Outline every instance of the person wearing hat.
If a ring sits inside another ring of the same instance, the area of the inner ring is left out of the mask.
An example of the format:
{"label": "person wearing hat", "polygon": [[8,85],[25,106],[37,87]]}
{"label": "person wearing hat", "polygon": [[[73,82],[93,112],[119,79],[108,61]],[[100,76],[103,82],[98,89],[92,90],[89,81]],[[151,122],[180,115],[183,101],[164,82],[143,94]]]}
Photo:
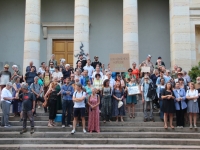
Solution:
{"label": "person wearing hat", "polygon": [[[150,85],[151,81],[150,83],[149,76],[147,75],[144,76],[144,81],[142,85],[141,86],[142,104],[143,102],[144,106],[144,122],[148,122],[147,121],[149,116],[150,122],[151,121],[155,122],[153,115],[153,101],[149,96],[148,98],[148,93]],[[148,106],[149,104],[150,112],[148,117],[148,115],[147,110],[148,112]]]}
{"label": "person wearing hat", "polygon": [[23,94],[22,92],[19,96],[19,98],[22,102],[22,108],[23,124],[23,128],[21,132],[19,133],[22,134],[28,131],[27,130],[26,128],[27,126],[27,117],[30,121],[31,126],[31,130],[30,133],[33,134],[34,132],[34,122],[33,113],[35,110],[35,103],[36,99],[35,95],[31,92],[29,91],[29,87],[25,84],[24,83],[21,87]]}
{"label": "person wearing hat", "polygon": [[149,66],[150,68],[150,74],[152,74],[154,69],[154,66],[152,62],[151,63],[151,58],[152,56],[151,55],[147,55],[147,56],[146,60],[142,62],[142,64],[146,64],[148,68]]}
{"label": "person wearing hat", "polygon": [[1,122],[1,126],[4,126],[6,128],[10,127],[9,120],[10,106],[12,102],[12,100],[16,99],[17,98],[13,97],[10,91],[11,87],[12,89],[12,84],[11,82],[7,82],[6,85],[7,86],[3,88],[1,94],[1,105],[2,113]]}
{"label": "person wearing hat", "polygon": [[184,79],[184,85],[187,85],[187,82],[185,78],[183,78],[183,72],[182,74],[182,72],[178,72],[177,75],[177,77],[174,81],[175,83],[179,81],[179,78],[182,78]]}
{"label": "person wearing hat", "polygon": [[0,77],[1,81],[0,79],[0,85],[1,89],[0,90],[4,88],[5,86],[6,88],[6,85],[9,81],[10,83],[11,77],[11,72],[9,70],[9,66],[7,63],[4,67],[4,71],[3,69],[0,73]]}
{"label": "person wearing hat", "polygon": [[99,64],[100,67],[102,67],[102,63],[98,61],[99,57],[98,56],[94,56],[94,60],[96,61],[92,62],[91,66],[92,65],[94,69],[96,69],[96,65]]}
{"label": "person wearing hat", "polygon": [[78,62],[81,62],[81,68],[84,69],[82,68],[86,65],[87,61],[87,59],[86,61],[81,53],[79,56],[79,58],[76,63],[78,66]]}
{"label": "person wearing hat", "polygon": [[165,66],[165,63],[162,61],[162,57],[159,56],[156,63],[155,62],[155,66]]}

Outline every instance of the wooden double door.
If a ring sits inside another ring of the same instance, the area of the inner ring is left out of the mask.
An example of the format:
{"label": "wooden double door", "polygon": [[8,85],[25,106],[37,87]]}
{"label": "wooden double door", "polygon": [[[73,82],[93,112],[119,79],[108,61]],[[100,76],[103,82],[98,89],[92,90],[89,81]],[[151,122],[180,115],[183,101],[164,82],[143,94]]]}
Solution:
{"label": "wooden double door", "polygon": [[74,41],[72,40],[53,40],[53,48],[52,53],[55,54],[55,58],[57,61],[59,65],[60,63],[60,59],[64,58],[66,60],[66,64],[70,64],[70,66],[73,66],[74,50]]}

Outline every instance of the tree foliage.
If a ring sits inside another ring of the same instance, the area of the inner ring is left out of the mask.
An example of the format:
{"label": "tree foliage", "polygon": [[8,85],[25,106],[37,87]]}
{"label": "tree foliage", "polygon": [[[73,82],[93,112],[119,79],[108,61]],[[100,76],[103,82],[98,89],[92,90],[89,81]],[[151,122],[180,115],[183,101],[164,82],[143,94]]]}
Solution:
{"label": "tree foliage", "polygon": [[192,81],[195,82],[196,82],[196,79],[199,75],[200,77],[200,63],[199,61],[198,66],[196,66],[192,67],[192,68],[189,72],[189,76],[190,76]]}

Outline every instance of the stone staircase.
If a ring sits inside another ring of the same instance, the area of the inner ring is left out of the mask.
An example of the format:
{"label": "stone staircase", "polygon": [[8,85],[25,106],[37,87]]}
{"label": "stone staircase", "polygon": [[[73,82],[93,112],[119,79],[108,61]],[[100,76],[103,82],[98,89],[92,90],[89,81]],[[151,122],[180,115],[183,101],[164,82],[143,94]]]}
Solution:
{"label": "stone staircase", "polygon": [[[159,118],[159,113],[155,111],[154,114],[155,122],[143,122],[143,118],[142,105],[140,100],[136,106],[136,118],[129,118],[127,114],[124,118],[124,122],[115,122],[113,117],[113,122],[105,122],[107,123],[100,122],[101,133],[92,133],[82,134],[82,127],[77,127],[77,132],[73,135],[70,133],[72,129],[71,127],[61,128],[61,123],[57,123],[57,126],[52,128],[47,127],[48,121],[48,113],[43,113],[42,109],[37,109],[38,115],[35,119],[35,133],[31,135],[30,132],[20,135],[19,132],[22,128],[22,124],[19,120],[19,117],[14,117],[10,116],[10,124],[13,126],[10,128],[6,128],[0,127],[0,149],[7,150],[26,150],[57,149],[101,149],[105,150],[108,149],[188,149],[186,150],[195,149],[200,149],[200,138],[199,127],[197,130],[193,129],[189,129],[188,123],[185,128],[181,129],[176,128],[174,129],[168,128],[167,130],[163,128],[163,122]],[[200,122],[199,120],[197,126],[200,126]],[[176,119],[174,116],[174,122]],[[31,129],[28,127],[29,131]],[[27,124],[29,125],[29,121]]]}

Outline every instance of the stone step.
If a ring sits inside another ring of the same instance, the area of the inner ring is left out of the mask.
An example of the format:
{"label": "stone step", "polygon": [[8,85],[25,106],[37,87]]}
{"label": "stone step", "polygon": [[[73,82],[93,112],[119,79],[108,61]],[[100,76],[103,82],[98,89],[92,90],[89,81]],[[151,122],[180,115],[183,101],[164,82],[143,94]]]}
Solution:
{"label": "stone step", "polygon": [[184,139],[178,138],[180,139],[172,138],[129,138],[1,138],[0,143],[0,145],[7,144],[50,144],[89,144],[93,145],[98,144],[113,144],[117,145],[126,144],[143,144],[148,145],[148,144],[167,145],[190,145],[194,146],[195,145],[200,146],[200,139]]}
{"label": "stone step", "polygon": [[152,132],[116,132],[114,133],[108,132],[94,133],[96,132],[84,134],[80,132],[78,132],[73,135],[70,134],[72,133],[66,132],[67,133],[59,132],[36,132],[33,134],[32,135],[28,132],[21,135],[20,136],[19,132],[0,132],[0,139],[3,138],[173,138],[192,139],[200,139],[200,133],[189,133],[171,132],[156,132],[158,133]]}
{"label": "stone step", "polygon": [[154,149],[170,150],[179,149],[183,150],[183,149],[187,150],[191,150],[193,149],[195,150],[200,149],[200,146],[184,145],[162,145],[151,144],[147,145],[141,144],[123,144],[119,145],[107,144],[102,145],[98,144],[93,145],[83,144],[57,144],[59,145],[51,144],[13,144],[14,145],[2,144],[4,145],[0,145],[0,149],[7,150],[27,150],[36,150],[40,149],[44,150],[48,149],[49,150],[53,150],[74,149],[79,149],[83,150],[94,149],[102,150],[119,149],[121,150],[126,149],[151,149],[156,150]]}
{"label": "stone step", "polygon": [[[136,126],[134,127],[139,126],[141,126],[146,127],[144,126],[151,127],[163,127],[164,123],[160,121],[158,122],[159,121],[155,122],[142,122],[144,121],[140,122],[142,121],[134,122],[130,121],[124,122],[118,122],[112,121],[114,122],[108,122],[104,123],[103,121],[100,121],[100,125],[101,127],[106,126],[129,126],[131,127]],[[34,124],[35,122],[35,126],[47,126],[48,122],[49,121],[35,121]],[[10,122],[11,126],[22,126],[22,122],[16,121],[12,121]],[[60,122],[56,122],[56,125],[61,127],[62,125],[62,123]],[[199,123],[198,121],[197,126],[200,126],[200,122]],[[176,122],[173,122],[174,125],[176,125]],[[87,120],[86,122],[86,126],[88,124]],[[28,123],[29,125],[29,120]],[[72,125],[72,122],[71,123]]]}
{"label": "stone step", "polygon": [[[40,115],[41,117],[44,116],[49,116],[49,113],[46,113],[41,112],[37,113],[38,118]],[[143,118],[144,114],[143,112],[137,112],[136,110],[135,115],[136,116],[142,116]],[[159,115],[158,111],[154,111],[153,115],[154,113],[154,116],[159,116]],[[14,114],[12,113],[9,114],[10,117],[14,117],[14,116]],[[126,116],[129,116],[128,112],[126,112]],[[0,113],[0,118],[2,115],[2,113]],[[56,114],[61,114],[61,112],[60,112]],[[20,116],[15,116],[15,117],[19,117]]]}
{"label": "stone step", "polygon": [[[135,132],[178,132],[191,133],[195,132],[197,134],[200,129],[200,128],[194,129],[189,129],[189,127],[185,127],[182,129],[178,128],[172,129],[171,128],[165,129],[162,127],[131,127],[123,126],[125,127],[117,126],[104,126],[100,127],[101,132]],[[70,133],[72,129],[71,127],[62,128],[57,126],[55,127],[39,126],[35,126],[35,132],[66,132]],[[0,132],[18,132],[22,130],[22,126],[13,126],[9,128],[0,127]],[[77,132],[82,132],[82,127],[77,127]],[[28,128],[30,128],[29,125]]]}
{"label": "stone step", "polygon": [[[136,116],[135,118],[131,118],[128,116],[124,116],[123,119],[125,121],[138,122],[138,121],[142,122],[144,120],[143,116]],[[47,116],[38,116],[33,118],[35,119],[33,120],[38,121],[48,121],[49,119],[49,117]],[[9,121],[18,121],[21,119],[18,117],[11,117],[13,116],[9,117]],[[162,122],[162,121],[159,116],[154,116],[155,121]],[[116,117],[112,117],[111,121],[112,119],[112,121],[116,121]],[[175,115],[173,121],[176,121],[176,118]],[[85,118],[87,122],[88,118],[88,117],[86,116]],[[100,121],[103,121],[102,118],[103,117],[100,117]],[[199,118],[198,120],[197,118],[197,122],[200,122]],[[73,117],[72,118],[73,120]]]}

